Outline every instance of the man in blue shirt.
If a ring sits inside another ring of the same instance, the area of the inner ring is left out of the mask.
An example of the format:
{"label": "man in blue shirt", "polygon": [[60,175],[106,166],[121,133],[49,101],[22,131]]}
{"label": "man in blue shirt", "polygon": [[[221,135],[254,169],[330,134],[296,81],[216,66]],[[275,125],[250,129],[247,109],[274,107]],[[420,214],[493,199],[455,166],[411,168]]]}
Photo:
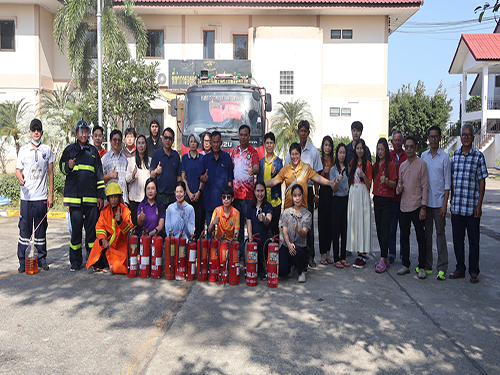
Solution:
{"label": "man in blue shirt", "polygon": [[151,176],[152,177],[157,179],[159,199],[166,209],[171,203],[175,202],[175,191],[176,183],[181,180],[181,162],[179,154],[171,148],[174,141],[174,132],[169,126],[164,130],[162,139],[163,147],[154,152],[150,166]]}
{"label": "man in blue shirt", "polygon": [[207,225],[209,225],[211,220],[212,215],[215,208],[222,205],[222,188],[225,186],[232,186],[233,176],[233,166],[231,158],[229,154],[221,149],[222,142],[220,132],[214,131],[211,136],[212,151],[204,156],[202,160],[202,164],[198,173],[198,177],[200,181],[199,189],[204,192],[204,203],[206,214]]}
{"label": "man in blue shirt", "polygon": [[449,275],[450,279],[464,278],[466,269],[465,262],[465,249],[464,242],[466,229],[469,241],[469,263],[470,283],[479,283],[478,275],[480,271],[479,266],[480,220],[482,214],[482,206],[485,190],[485,180],[488,174],[483,153],[472,147],[474,139],[474,127],[470,124],[463,124],[461,131],[461,137],[462,147],[454,152],[451,159],[451,172],[452,176],[451,193],[451,200],[452,226],[454,250],[457,263],[455,271]]}

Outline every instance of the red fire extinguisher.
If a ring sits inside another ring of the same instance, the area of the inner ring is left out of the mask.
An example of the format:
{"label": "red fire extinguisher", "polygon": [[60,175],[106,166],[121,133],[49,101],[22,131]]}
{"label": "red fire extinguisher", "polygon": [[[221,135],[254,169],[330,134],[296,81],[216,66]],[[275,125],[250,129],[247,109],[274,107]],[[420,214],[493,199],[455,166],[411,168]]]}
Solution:
{"label": "red fire extinguisher", "polygon": [[215,238],[211,238],[209,248],[210,248],[209,267],[208,281],[211,282],[217,282],[218,274],[218,268],[219,258],[218,253],[219,241]]}
{"label": "red fire extinguisher", "polygon": [[186,242],[187,244],[186,238],[183,236],[182,229],[177,240],[177,250],[176,254],[177,266],[177,271],[175,279],[178,280],[185,280],[186,276]]}
{"label": "red fire extinguisher", "polygon": [[249,239],[247,239],[246,248],[246,278],[247,286],[257,286],[257,275],[258,253],[258,245],[254,240],[255,234]]}
{"label": "red fire extinguisher", "polygon": [[240,281],[239,272],[240,263],[239,265],[239,253],[240,245],[236,238],[231,241],[229,249],[229,285],[239,285]]}
{"label": "red fire extinguisher", "polygon": [[186,273],[186,277],[188,281],[191,281],[195,279],[196,271],[196,261],[197,249],[197,245],[194,234],[189,241],[188,244],[188,265]]}
{"label": "red fire extinguisher", "polygon": [[209,242],[204,236],[205,231],[203,231],[197,243],[197,251],[198,249],[197,258],[197,277],[198,281],[203,281],[201,282],[207,281],[208,277],[208,244]]}
{"label": "red fire extinguisher", "polygon": [[171,230],[170,229],[169,235],[165,240],[165,277],[167,280],[171,280],[175,279],[176,265],[175,255],[176,253],[176,240]]}
{"label": "red fire extinguisher", "polygon": [[230,246],[229,242],[225,238],[224,233],[219,243],[219,268],[218,272],[219,278],[219,284],[228,284],[228,270],[227,266],[229,247]]}
{"label": "red fire extinguisher", "polygon": [[157,235],[152,237],[151,260],[151,277],[157,279],[161,278],[162,270],[162,265],[163,245],[163,241],[162,237]]}
{"label": "red fire extinguisher", "polygon": [[142,278],[146,278],[150,277],[150,266],[151,244],[151,236],[150,238],[145,230],[140,238],[140,257],[139,276]]}
{"label": "red fire extinguisher", "polygon": [[128,262],[127,271],[127,277],[132,278],[137,277],[138,269],[138,258],[137,260],[138,254],[137,250],[138,242],[138,237],[135,233],[134,228],[128,232],[127,241],[128,256],[127,258]]}
{"label": "red fire extinguisher", "polygon": [[[268,244],[267,271],[267,279],[268,287],[274,288],[278,287],[278,283],[279,277],[278,278],[279,258],[279,233],[266,242],[270,241]],[[265,250],[265,244],[264,247]]]}

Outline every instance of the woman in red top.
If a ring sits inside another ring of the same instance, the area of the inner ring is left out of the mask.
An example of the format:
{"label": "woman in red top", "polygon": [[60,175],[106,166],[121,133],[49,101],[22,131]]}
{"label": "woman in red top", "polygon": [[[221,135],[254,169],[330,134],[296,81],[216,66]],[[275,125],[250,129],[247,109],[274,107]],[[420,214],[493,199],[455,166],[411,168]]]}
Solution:
{"label": "woman in red top", "polygon": [[371,203],[369,194],[372,180],[372,164],[367,158],[366,146],[364,140],[359,138],[355,145],[356,156],[351,161],[350,170],[348,179],[349,187],[347,239],[347,249],[357,252],[358,257],[352,266],[355,268],[364,268],[366,265],[366,253],[371,252],[372,247]]}
{"label": "woman in red top", "polygon": [[375,271],[382,274],[390,265],[388,259],[389,233],[392,220],[394,199],[397,175],[396,167],[391,159],[387,140],[384,138],[380,138],[377,143],[376,162],[373,168],[373,198],[375,218],[378,240],[381,251],[381,258],[376,264]]}

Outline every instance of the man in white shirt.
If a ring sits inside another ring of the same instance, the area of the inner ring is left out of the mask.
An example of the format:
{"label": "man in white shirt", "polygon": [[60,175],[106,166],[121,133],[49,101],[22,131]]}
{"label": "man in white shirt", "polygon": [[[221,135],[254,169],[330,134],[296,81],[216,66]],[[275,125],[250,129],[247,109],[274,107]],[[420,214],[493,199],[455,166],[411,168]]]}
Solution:
{"label": "man in white shirt", "polygon": [[[46,242],[46,231],[48,223],[46,216],[48,209],[53,206],[54,179],[53,164],[55,159],[49,146],[41,142],[43,131],[42,122],[38,119],[33,119],[30,124],[31,142],[20,149],[16,165],[16,175],[21,187],[21,201],[19,226],[20,230],[18,245],[19,273],[25,273],[25,252],[30,245],[30,237],[33,242],[38,252],[38,264],[44,270],[49,270],[46,260],[47,251]],[[31,237],[34,228],[35,229],[34,238]]]}
{"label": "man in white shirt", "polygon": [[433,229],[433,223],[436,228],[436,238],[438,258],[436,268],[438,272],[437,279],[442,281],[446,279],[446,274],[448,266],[448,255],[445,231],[447,207],[451,185],[451,162],[447,153],[442,150],[439,146],[441,139],[441,129],[437,126],[431,126],[428,131],[428,138],[430,149],[425,151],[420,158],[427,163],[429,187],[427,209],[425,223],[426,249],[426,262],[425,271],[427,275],[432,275],[433,257],[432,245]]}
{"label": "man in white shirt", "polygon": [[126,172],[128,164],[128,161],[125,155],[121,152],[122,144],[122,132],[117,129],[112,130],[110,135],[111,151],[106,153],[102,158],[102,163],[105,185],[111,180],[117,180],[123,194],[123,200],[128,206],[128,192],[126,180]]}
{"label": "man in white shirt", "polygon": [[[298,125],[297,133],[298,133],[302,150],[301,157],[301,161],[310,165],[313,170],[319,173],[323,168],[320,155],[316,147],[309,142],[308,139],[310,132],[310,123],[306,120],[301,120]],[[308,186],[308,209],[314,218],[314,209],[319,203],[319,184],[313,182],[309,179]],[[307,234],[307,247],[308,263],[310,267],[316,267],[314,241],[314,225],[312,224],[310,229]],[[291,162],[290,154],[288,153],[285,159],[285,165]]]}

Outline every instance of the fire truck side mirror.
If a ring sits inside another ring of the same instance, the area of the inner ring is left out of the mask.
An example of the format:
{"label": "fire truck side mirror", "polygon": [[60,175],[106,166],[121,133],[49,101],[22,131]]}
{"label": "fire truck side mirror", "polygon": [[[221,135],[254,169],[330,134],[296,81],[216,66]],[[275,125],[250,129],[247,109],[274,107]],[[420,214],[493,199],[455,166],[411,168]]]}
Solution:
{"label": "fire truck side mirror", "polygon": [[267,93],[265,95],[265,111],[267,112],[271,112],[272,110],[272,101],[271,94]]}
{"label": "fire truck side mirror", "polygon": [[176,117],[177,115],[177,99],[172,99],[171,102],[171,116]]}

